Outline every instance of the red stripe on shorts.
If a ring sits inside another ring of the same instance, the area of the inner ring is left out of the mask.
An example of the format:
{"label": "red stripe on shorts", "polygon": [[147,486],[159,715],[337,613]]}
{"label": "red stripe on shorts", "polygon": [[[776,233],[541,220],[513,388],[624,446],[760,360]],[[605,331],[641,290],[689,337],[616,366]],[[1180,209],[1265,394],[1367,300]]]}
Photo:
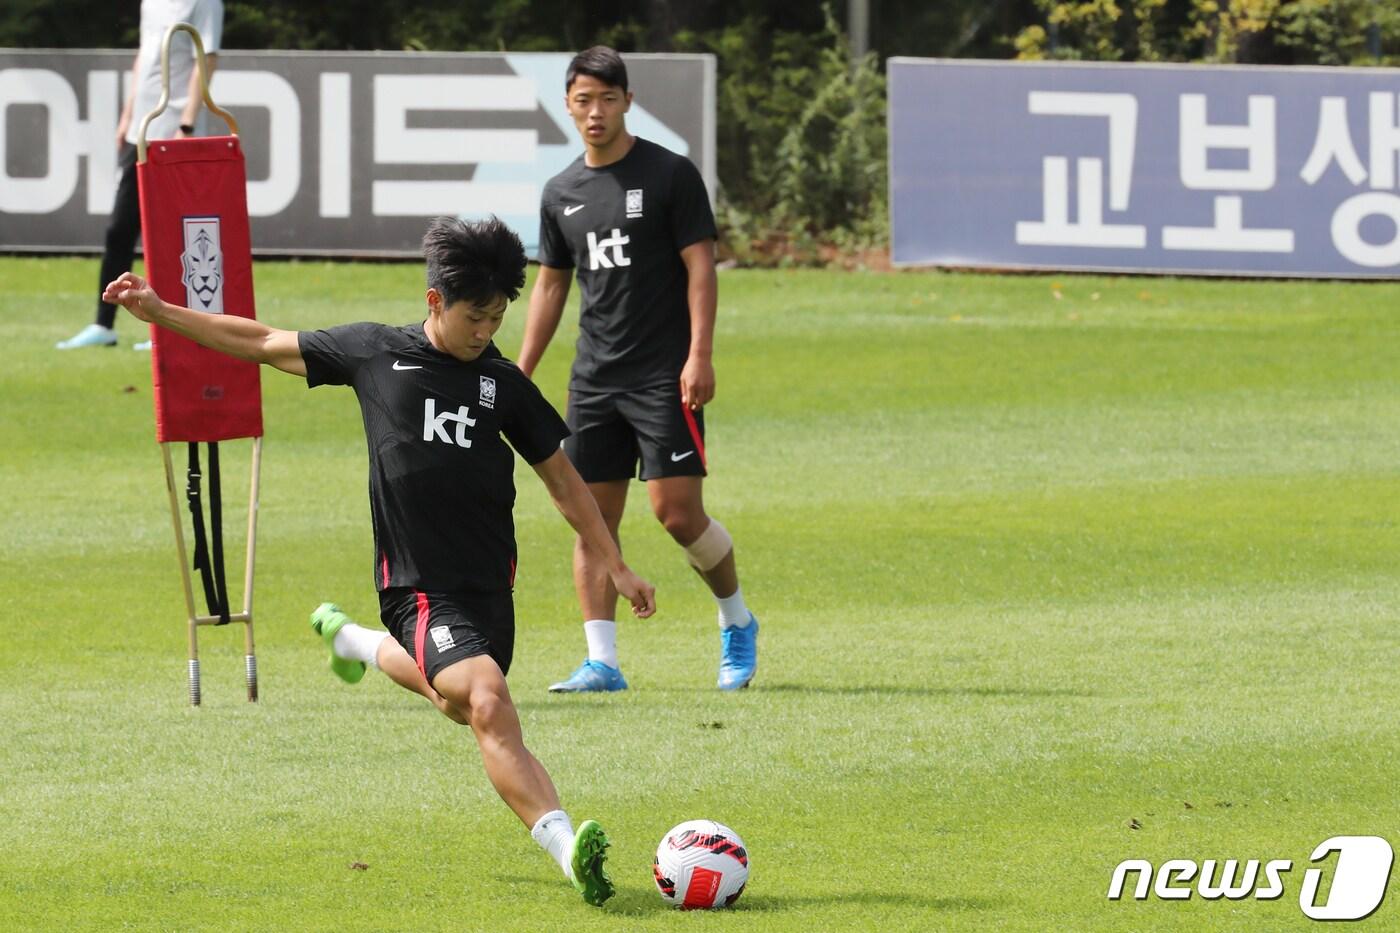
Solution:
{"label": "red stripe on shorts", "polygon": [[382,553],[381,556],[381,560],[383,587],[387,589],[390,583],[390,573],[387,559],[387,555]]}
{"label": "red stripe on shorts", "polygon": [[705,450],[703,440],[696,421],[692,412],[683,402],[681,406],[690,433],[698,451],[703,466],[707,468],[707,463]]}
{"label": "red stripe on shorts", "polygon": [[415,591],[417,602],[417,617],[414,642],[415,646],[415,658],[418,668],[427,680],[424,658],[425,637],[427,632],[430,612],[429,600],[425,593],[419,591]]}

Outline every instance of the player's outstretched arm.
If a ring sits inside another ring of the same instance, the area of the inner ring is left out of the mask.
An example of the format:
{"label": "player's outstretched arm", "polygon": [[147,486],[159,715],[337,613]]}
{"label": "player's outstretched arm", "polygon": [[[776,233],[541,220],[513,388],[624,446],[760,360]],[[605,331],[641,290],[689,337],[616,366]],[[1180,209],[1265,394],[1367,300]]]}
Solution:
{"label": "player's outstretched arm", "polygon": [[623,561],[620,550],[609,532],[595,501],[581,478],[562,450],[556,450],[550,457],[534,466],[556,506],[589,547],[602,556],[617,591],[632,604],[634,615],[640,618],[650,617],[655,611],[654,587],[631,571]]}
{"label": "player's outstretched arm", "polygon": [[256,320],[232,315],[202,313],[164,302],[144,278],[126,272],[105,287],[103,301],[121,305],[139,319],[165,328],[189,338],[202,345],[234,357],[268,365],[295,375],[306,377],[306,367],[300,351],[297,332],[274,329]]}
{"label": "player's outstretched arm", "polygon": [[516,365],[530,378],[559,326],[570,287],[572,270],[541,265],[530,298],[522,344]]}

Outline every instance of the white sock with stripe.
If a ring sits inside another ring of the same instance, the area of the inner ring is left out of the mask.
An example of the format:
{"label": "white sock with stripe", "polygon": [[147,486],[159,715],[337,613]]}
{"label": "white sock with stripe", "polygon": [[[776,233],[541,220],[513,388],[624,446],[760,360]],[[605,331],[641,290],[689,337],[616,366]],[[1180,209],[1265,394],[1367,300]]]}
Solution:
{"label": "white sock with stripe", "polygon": [[588,648],[588,660],[597,661],[616,669],[619,665],[616,644],[616,624],[614,620],[593,619],[584,622],[583,626]]}
{"label": "white sock with stripe", "polygon": [[715,596],[719,611],[718,618],[719,625],[722,630],[733,627],[743,628],[749,625],[751,617],[744,601],[741,588],[739,588],[732,595],[723,598]]}
{"label": "white sock with stripe", "polygon": [[346,623],[336,634],[333,641],[333,650],[338,657],[362,661],[377,669],[377,652],[384,639],[390,637],[386,631],[368,629],[353,623]]}
{"label": "white sock with stripe", "polygon": [[572,878],[570,867],[570,858],[574,836],[574,829],[567,813],[562,810],[553,810],[541,816],[530,832],[535,841],[552,856],[560,866],[566,876]]}

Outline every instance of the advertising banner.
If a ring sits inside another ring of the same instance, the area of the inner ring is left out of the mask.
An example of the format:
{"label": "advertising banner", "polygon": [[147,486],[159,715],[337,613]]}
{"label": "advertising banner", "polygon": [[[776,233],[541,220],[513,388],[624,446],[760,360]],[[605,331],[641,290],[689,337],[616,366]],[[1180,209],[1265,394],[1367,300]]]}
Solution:
{"label": "advertising banner", "polygon": [[[544,183],[583,151],[563,99],[569,53],[251,52],[221,51],[210,91],[215,101],[237,118],[248,170],[248,202],[255,254],[304,255],[417,256],[426,218],[441,214],[498,215],[520,233],[533,256],[538,235],[539,195]],[[0,251],[100,252],[118,178],[115,133],[135,52],[103,50],[0,50]],[[712,55],[626,55],[633,100],[628,130],[690,157],[715,195],[715,63]],[[203,115],[203,132],[225,134],[223,121]]]}
{"label": "advertising banner", "polygon": [[1243,275],[1390,278],[1400,274],[1400,69],[1290,68],[988,62],[896,58],[888,61],[892,256],[896,264]]}

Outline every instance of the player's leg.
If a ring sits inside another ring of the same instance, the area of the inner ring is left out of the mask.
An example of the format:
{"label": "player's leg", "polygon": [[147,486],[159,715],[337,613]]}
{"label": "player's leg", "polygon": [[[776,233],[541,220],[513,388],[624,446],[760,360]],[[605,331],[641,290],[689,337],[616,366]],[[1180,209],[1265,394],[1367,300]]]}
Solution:
{"label": "player's leg", "polygon": [[529,828],[546,813],[560,808],[557,792],[547,773],[525,746],[518,716],[511,699],[504,675],[493,658],[484,653],[451,664],[433,677],[432,687],[450,703],[466,714],[477,741],[488,777],[504,801]]}
{"label": "player's leg", "polygon": [[[388,631],[367,628],[356,623],[335,604],[323,602],[311,615],[310,626],[323,638],[329,649],[329,667],[340,679],[353,684],[362,679],[367,667],[376,667],[397,684],[424,697],[444,715],[460,724],[467,724],[465,716],[445,700],[431,687],[413,659]],[[381,594],[381,613],[392,616],[396,602],[413,601],[412,591],[390,590]]]}
{"label": "player's leg", "polygon": [[[571,393],[567,416],[572,433],[563,448],[587,484],[615,541],[625,508],[629,481],[636,471],[636,445],[628,426],[618,417],[612,396]],[[561,693],[626,690],[627,685],[620,670],[616,645],[616,615],[617,593],[604,563],[581,538],[576,536],[573,559],[574,581],[582,615],[588,655],[570,677],[549,687],[550,692]]]}
{"label": "player's leg", "polygon": [[[581,611],[588,654],[584,662],[568,680],[550,686],[550,692],[588,692],[626,689],[626,682],[621,673],[616,644],[616,610],[618,594],[609,574],[605,561],[579,536],[575,537],[573,559],[573,577]],[[613,538],[620,546],[618,530],[624,512],[629,482],[622,480],[602,483],[589,483],[588,487]]]}
{"label": "player's leg", "polygon": [[708,586],[717,604],[721,641],[721,661],[717,686],[728,691],[748,686],[756,671],[758,622],[744,601],[736,565],[733,542],[724,526],[707,514],[703,500],[703,479],[707,472],[703,412],[691,412],[680,403],[678,387],[664,386],[631,395],[621,410],[637,430],[642,469],[654,515],[675,541],[682,546],[690,563]]}
{"label": "player's leg", "polygon": [[703,480],[699,476],[659,477],[647,481],[647,487],[654,514],[685,552],[688,560],[710,589],[717,605],[721,642],[721,660],[717,683],[721,689],[732,690],[748,686],[756,672],[758,621],[745,603],[737,572],[733,540],[724,527],[706,513],[703,503]]}
{"label": "player's leg", "polygon": [[[100,268],[98,290],[99,296],[107,284],[131,268],[135,252],[135,246],[140,230],[139,201],[136,172],[136,147],[124,142],[119,157],[122,172],[105,236],[104,252]],[[74,336],[57,344],[57,349],[72,349],[90,346],[113,346],[118,342],[114,329],[116,306],[102,302],[99,297],[94,321]]]}
{"label": "player's leg", "polygon": [[650,479],[646,485],[653,513],[672,538],[686,550],[691,564],[717,599],[740,589],[732,540],[721,536],[707,549],[702,547],[698,557],[689,552],[715,523],[705,510],[703,502],[703,478],[699,476],[675,476]]}
{"label": "player's leg", "polygon": [[392,638],[387,637],[382,640],[377,653],[376,665],[383,673],[400,686],[422,696],[435,706],[444,716],[461,725],[469,725],[469,718],[434,689],[419,670],[415,661],[401,645]]}
{"label": "player's leg", "polygon": [[525,746],[519,719],[505,679],[513,652],[514,624],[510,594],[469,595],[468,594],[420,594],[420,610],[410,643],[416,653],[414,662],[438,694],[469,721],[487,774],[498,794],[529,829],[533,838],[552,856],[589,903],[600,904],[614,893],[604,868],[608,840],[596,822],[586,821],[576,833],[567,814],[561,809],[556,789],[544,767]]}

